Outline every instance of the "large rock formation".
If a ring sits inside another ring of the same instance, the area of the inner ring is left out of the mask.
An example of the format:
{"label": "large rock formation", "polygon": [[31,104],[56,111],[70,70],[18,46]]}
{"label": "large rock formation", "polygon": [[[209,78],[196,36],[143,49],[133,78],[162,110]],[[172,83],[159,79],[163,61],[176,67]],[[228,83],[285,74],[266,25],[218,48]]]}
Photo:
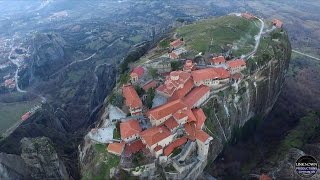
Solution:
{"label": "large rock formation", "polygon": [[21,141],[21,156],[10,154],[0,153],[0,178],[3,179],[13,180],[18,179],[35,179],[39,180],[46,179],[61,179],[65,180],[69,179],[69,175],[63,162],[52,145],[52,143],[49,138],[43,137],[37,138],[23,138]]}
{"label": "large rock formation", "polygon": [[0,179],[12,180],[16,180],[31,179],[31,177],[28,171],[25,163],[21,157],[17,155],[2,153],[0,153]]}
{"label": "large rock formation", "polygon": [[37,33],[34,38],[33,41],[33,50],[32,61],[33,59],[32,66],[32,74],[40,78],[46,78],[58,69],[64,66],[67,62],[64,56],[65,56],[64,47],[66,44],[65,40],[60,36],[57,34],[49,34]]}
{"label": "large rock formation", "polygon": [[27,167],[27,169],[30,173],[32,179],[64,179],[66,180],[70,178],[67,172],[64,164],[56,152],[49,139],[44,137],[39,137],[41,138],[37,138],[31,139],[25,138],[21,140],[22,153],[21,156],[25,163]]}

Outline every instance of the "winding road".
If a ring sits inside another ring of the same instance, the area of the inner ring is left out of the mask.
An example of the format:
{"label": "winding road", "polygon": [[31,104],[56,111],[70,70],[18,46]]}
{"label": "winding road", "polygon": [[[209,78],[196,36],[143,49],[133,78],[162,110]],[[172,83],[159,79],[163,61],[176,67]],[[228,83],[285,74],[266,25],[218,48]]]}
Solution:
{"label": "winding road", "polygon": [[244,59],[248,59],[253,56],[256,52],[259,46],[260,42],[261,36],[263,33],[263,31],[265,24],[263,20],[257,17],[254,18],[257,18],[261,23],[261,25],[259,33],[255,37],[256,42],[255,47],[253,51],[245,55],[243,55]]}
{"label": "winding road", "polygon": [[18,77],[19,79],[18,75],[20,68],[21,65],[17,62],[15,61],[11,58],[12,52],[14,50],[13,46],[9,55],[8,54],[8,59],[14,64],[18,67],[17,68],[15,72],[15,78],[14,76],[15,80],[15,83],[17,91],[22,93],[26,93],[27,91],[20,89],[18,82]]}

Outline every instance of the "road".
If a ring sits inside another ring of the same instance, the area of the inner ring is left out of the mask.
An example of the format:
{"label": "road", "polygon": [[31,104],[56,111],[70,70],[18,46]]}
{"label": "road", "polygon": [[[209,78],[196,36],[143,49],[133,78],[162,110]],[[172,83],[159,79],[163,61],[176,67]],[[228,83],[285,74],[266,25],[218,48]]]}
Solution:
{"label": "road", "polygon": [[20,68],[21,65],[17,62],[12,59],[11,56],[14,49],[13,46],[11,50],[11,51],[8,57],[8,58],[11,62],[17,66],[17,68],[15,72],[15,76],[14,79],[15,77],[15,82],[17,91],[22,93],[26,93],[27,91],[20,89],[18,81],[19,78],[18,75]]}
{"label": "road", "polygon": [[256,52],[258,48],[260,43],[261,35],[262,35],[265,24],[264,21],[257,17],[256,17],[261,23],[260,31],[259,32],[257,36],[255,36],[256,43],[255,46],[254,50],[246,55],[244,55],[244,59],[248,59],[253,56]]}
{"label": "road", "polygon": [[84,59],[78,60],[72,62],[66,66],[62,68],[53,74],[49,76],[51,77],[48,78],[50,78],[56,75],[62,71],[66,69],[72,65],[77,63],[82,62],[89,60],[95,56],[96,54],[97,53],[93,53],[92,55]]}
{"label": "road", "polygon": [[296,50],[292,50],[292,52],[294,52],[304,56],[306,56],[313,59],[320,61],[320,58],[315,57],[304,53],[300,52]]}

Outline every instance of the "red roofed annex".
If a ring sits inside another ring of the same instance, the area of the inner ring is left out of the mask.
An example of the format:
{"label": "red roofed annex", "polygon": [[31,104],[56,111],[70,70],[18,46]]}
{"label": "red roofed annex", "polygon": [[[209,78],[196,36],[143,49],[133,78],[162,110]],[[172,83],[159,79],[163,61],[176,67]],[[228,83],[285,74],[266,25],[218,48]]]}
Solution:
{"label": "red roofed annex", "polygon": [[227,65],[229,66],[230,72],[232,74],[238,73],[245,69],[246,67],[246,62],[242,59],[237,59],[235,60],[227,61]]}
{"label": "red roofed annex", "polygon": [[130,74],[132,84],[133,83],[137,82],[139,79],[140,78],[141,78],[144,73],[144,68],[140,66],[135,68],[134,68],[132,72]]}
{"label": "red roofed annex", "polygon": [[127,120],[129,121],[121,122],[120,125],[120,129],[121,139],[126,142],[130,142],[139,138],[139,134],[142,130],[138,121],[139,120]]}
{"label": "red roofed annex", "polygon": [[141,113],[142,111],[142,103],[136,91],[132,85],[124,85],[122,89],[123,96],[125,100],[125,105],[129,107],[129,110],[132,115],[136,115]]}
{"label": "red roofed annex", "polygon": [[170,43],[170,47],[173,49],[175,49],[183,45],[185,43],[180,39],[176,39],[178,40],[174,40],[174,41]]}
{"label": "red roofed annex", "polygon": [[203,85],[212,86],[216,86],[220,84],[221,82],[226,83],[224,82],[229,82],[230,75],[228,71],[221,67],[217,68],[207,68],[199,70],[196,70],[191,72],[194,83],[197,86]]}
{"label": "red roofed annex", "polygon": [[277,19],[273,19],[273,22],[272,20],[273,25],[277,27],[278,28],[282,28],[283,24],[283,22]]}

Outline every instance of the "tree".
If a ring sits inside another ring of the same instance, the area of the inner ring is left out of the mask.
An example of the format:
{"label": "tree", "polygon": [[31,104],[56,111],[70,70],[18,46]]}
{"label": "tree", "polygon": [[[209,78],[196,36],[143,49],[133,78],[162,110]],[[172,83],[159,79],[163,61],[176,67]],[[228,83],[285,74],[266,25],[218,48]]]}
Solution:
{"label": "tree", "polygon": [[138,85],[134,85],[134,88],[139,96],[140,97],[146,92]]}
{"label": "tree", "polygon": [[154,79],[158,77],[157,69],[149,67],[151,68],[148,69],[148,73],[151,77],[152,75],[153,80]]}
{"label": "tree", "polygon": [[124,84],[128,83],[129,79],[129,75],[127,74],[121,74],[119,78],[119,81],[121,85]]}
{"label": "tree", "polygon": [[146,105],[149,109],[150,108],[152,107],[154,96],[155,98],[155,92],[154,88],[150,88],[150,90],[149,88],[147,92]]}
{"label": "tree", "polygon": [[114,92],[116,93],[112,93],[109,98],[109,103],[120,108],[122,108],[123,104],[123,96],[118,92]]}
{"label": "tree", "polygon": [[175,71],[180,69],[182,64],[178,61],[171,61],[170,66],[171,64],[171,70],[174,71]]}

